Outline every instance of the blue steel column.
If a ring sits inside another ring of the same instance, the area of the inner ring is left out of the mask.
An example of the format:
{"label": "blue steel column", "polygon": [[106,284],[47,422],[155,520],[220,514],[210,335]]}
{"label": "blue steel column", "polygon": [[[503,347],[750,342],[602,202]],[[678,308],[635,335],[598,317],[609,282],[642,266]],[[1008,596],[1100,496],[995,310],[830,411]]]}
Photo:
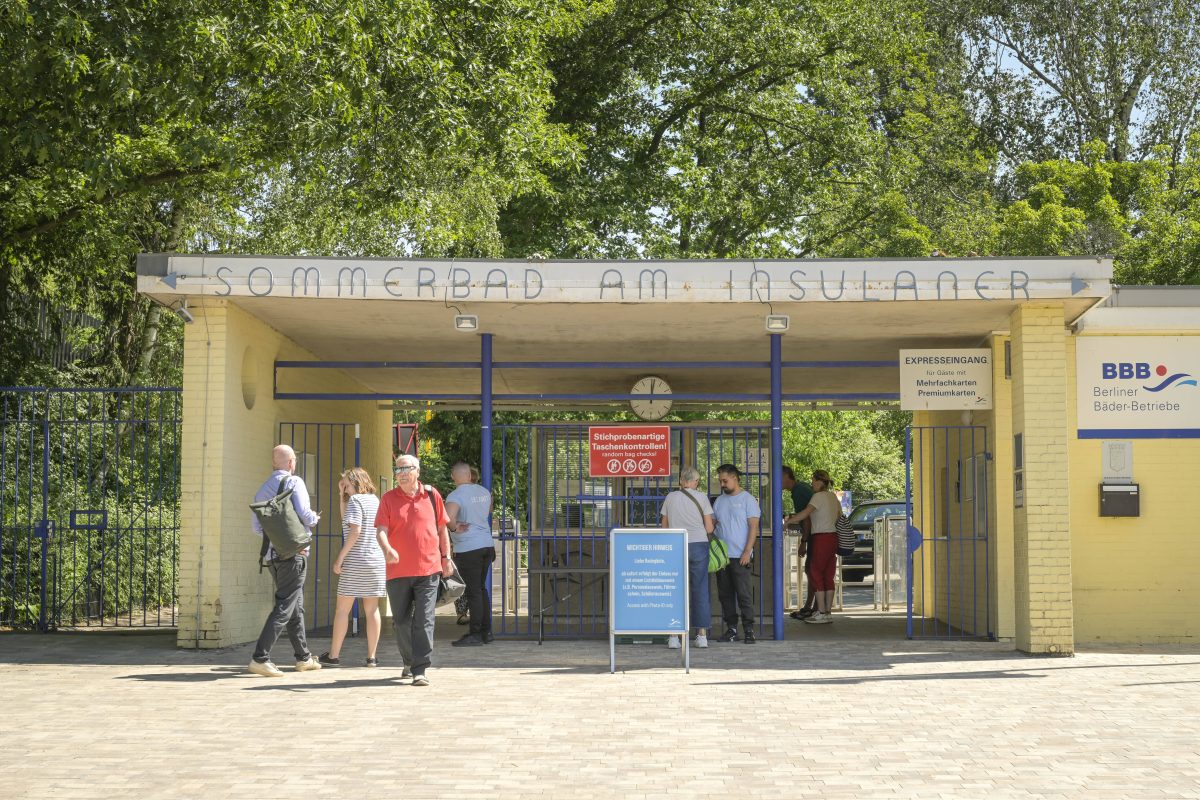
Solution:
{"label": "blue steel column", "polygon": [[770,392],[771,426],[770,457],[771,472],[770,487],[772,494],[771,508],[772,512],[773,605],[773,639],[784,640],[784,563],[783,508],[780,499],[780,490],[782,479],[782,334],[770,334],[770,369],[771,383]]}
{"label": "blue steel column", "polygon": [[481,337],[481,385],[480,389],[481,405],[481,455],[480,472],[482,485],[491,491],[493,479],[492,472],[492,415],[492,334],[484,333]]}
{"label": "blue steel column", "polygon": [[[481,483],[489,492],[493,492],[493,467],[492,449],[493,445],[492,428],[493,421],[492,400],[492,334],[484,332],[481,336],[480,394],[481,404],[481,440],[480,477]],[[490,569],[485,581],[486,601],[491,603],[492,581]],[[489,517],[489,527],[491,522]]]}

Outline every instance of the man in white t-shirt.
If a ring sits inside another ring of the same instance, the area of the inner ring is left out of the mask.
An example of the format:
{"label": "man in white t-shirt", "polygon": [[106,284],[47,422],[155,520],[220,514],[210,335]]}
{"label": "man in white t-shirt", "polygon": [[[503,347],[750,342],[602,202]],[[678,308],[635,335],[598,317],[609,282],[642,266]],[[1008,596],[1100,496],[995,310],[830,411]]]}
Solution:
{"label": "man in white t-shirt", "polygon": [[491,531],[492,495],[486,488],[476,483],[474,469],[463,461],[452,466],[451,475],[456,487],[445,499],[445,507],[450,521],[448,526],[454,549],[455,564],[466,585],[465,593],[470,625],[468,633],[452,642],[452,646],[475,646],[491,643],[493,639],[491,620],[491,598],[487,591],[487,583],[495,557],[495,548]]}
{"label": "man in white t-shirt", "polygon": [[740,486],[740,470],[732,464],[723,464],[716,470],[723,494],[717,498],[713,508],[717,524],[717,536],[726,543],[730,562],[726,568],[717,573],[718,594],[726,629],[718,641],[733,642],[737,640],[739,609],[743,626],[743,641],[748,645],[756,642],[754,630],[756,619],[753,603],[751,562],[760,527],[761,509],[756,498]]}

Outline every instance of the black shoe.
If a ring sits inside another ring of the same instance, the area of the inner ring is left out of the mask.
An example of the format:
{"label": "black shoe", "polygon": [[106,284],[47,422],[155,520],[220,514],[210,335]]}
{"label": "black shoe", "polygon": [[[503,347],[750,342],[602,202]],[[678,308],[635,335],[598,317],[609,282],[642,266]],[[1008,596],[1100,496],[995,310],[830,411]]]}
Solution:
{"label": "black shoe", "polygon": [[716,640],[719,642],[723,642],[728,643],[737,641],[738,636],[736,628],[727,628],[724,634]]}
{"label": "black shoe", "polygon": [[366,667],[370,668],[374,668],[378,667],[378,662],[377,658],[367,658],[365,664]]}
{"label": "black shoe", "polygon": [[481,638],[484,644],[491,644],[495,639],[494,635],[491,631],[487,631],[481,634]]}
{"label": "black shoe", "polygon": [[755,644],[757,640],[752,630],[747,628],[743,640],[745,644]]}
{"label": "black shoe", "polygon": [[452,642],[451,645],[456,647],[473,646],[482,646],[485,642],[480,636],[473,634],[467,634]]}
{"label": "black shoe", "polygon": [[324,667],[335,667],[340,666],[340,658],[332,658],[328,652],[325,652],[320,655],[317,660]]}

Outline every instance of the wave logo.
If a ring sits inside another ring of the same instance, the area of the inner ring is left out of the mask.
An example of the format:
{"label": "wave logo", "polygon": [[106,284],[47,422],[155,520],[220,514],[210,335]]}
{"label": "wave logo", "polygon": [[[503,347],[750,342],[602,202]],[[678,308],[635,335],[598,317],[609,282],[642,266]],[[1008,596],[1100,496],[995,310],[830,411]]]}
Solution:
{"label": "wave logo", "polygon": [[1168,375],[1169,371],[1165,365],[1160,364],[1152,369],[1150,364],[1145,362],[1122,362],[1118,363],[1105,363],[1101,364],[1102,380],[1125,380],[1129,379],[1150,380],[1154,375],[1164,379],[1155,386],[1143,386],[1147,391],[1157,393],[1173,386],[1186,386],[1197,387],[1199,382],[1188,373],[1178,372]]}
{"label": "wave logo", "polygon": [[1143,388],[1150,392],[1159,392],[1164,390],[1173,386],[1186,386],[1197,387],[1197,380],[1187,373],[1179,372],[1168,375],[1169,370],[1165,366],[1160,364],[1155,368],[1155,373],[1159,378],[1166,378],[1155,386],[1144,386]]}

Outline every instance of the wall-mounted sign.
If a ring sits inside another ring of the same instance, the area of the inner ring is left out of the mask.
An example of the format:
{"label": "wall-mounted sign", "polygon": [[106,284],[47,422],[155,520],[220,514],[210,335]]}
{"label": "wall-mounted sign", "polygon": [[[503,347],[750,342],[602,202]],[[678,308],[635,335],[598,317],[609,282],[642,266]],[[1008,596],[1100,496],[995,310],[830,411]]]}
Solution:
{"label": "wall-mounted sign", "polygon": [[901,408],[905,410],[986,410],[992,408],[992,385],[991,350],[983,348],[978,349],[932,350],[900,350],[900,362]]}
{"label": "wall-mounted sign", "polygon": [[588,433],[589,457],[589,477],[662,477],[671,475],[670,426],[610,426],[589,426]]}
{"label": "wall-mounted sign", "polygon": [[1200,438],[1200,337],[1176,336],[1084,336],[1076,339],[1077,434],[1079,438]]}
{"label": "wall-mounted sign", "polygon": [[1115,441],[1109,440],[1101,443],[1102,459],[1102,484],[1133,484],[1133,441]]}
{"label": "wall-mounted sign", "polygon": [[615,636],[622,634],[671,634],[681,636],[685,669],[688,665],[688,635],[689,628],[687,531],[682,529],[639,529],[617,528],[610,532],[610,669],[615,672]]}
{"label": "wall-mounted sign", "polygon": [[745,448],[745,463],[743,467],[743,471],[748,474],[769,474],[770,470],[770,448]]}

